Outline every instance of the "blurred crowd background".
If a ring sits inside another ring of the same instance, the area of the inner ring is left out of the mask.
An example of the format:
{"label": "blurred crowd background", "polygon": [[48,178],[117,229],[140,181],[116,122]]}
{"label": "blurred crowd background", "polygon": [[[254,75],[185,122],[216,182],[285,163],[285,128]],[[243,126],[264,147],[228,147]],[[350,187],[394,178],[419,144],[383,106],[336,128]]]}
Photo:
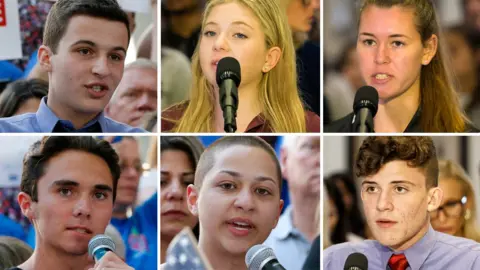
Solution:
{"label": "blurred crowd background", "polygon": [[[477,150],[480,145],[480,138],[476,137],[434,136],[433,140],[436,148],[439,161],[439,186],[444,192],[444,197],[439,210],[431,213],[430,220],[433,229],[480,242],[478,206],[480,199],[480,155]],[[366,239],[373,239],[365,219],[360,193],[361,189],[360,182],[354,175],[353,168],[357,152],[362,142],[365,137],[329,137],[324,137],[323,167],[324,207],[324,216],[323,225],[325,238],[323,243],[324,249],[330,245],[345,242],[354,242]]]}
{"label": "blurred crowd background", "polygon": [[[149,131],[156,132],[157,114],[157,24],[157,0],[118,0],[119,5],[127,12],[130,22],[130,28],[132,35],[126,57],[124,75],[105,111],[107,116],[117,121],[136,127],[141,127]],[[22,53],[23,57],[19,59],[9,59],[0,61],[0,117],[6,117],[29,112],[36,112],[40,103],[40,99],[48,94],[48,74],[37,65],[37,55],[38,49],[42,44],[43,32],[48,12],[57,0],[18,0],[18,9],[20,21],[20,30]],[[8,42],[8,38],[2,38],[2,42]],[[142,115],[133,119],[132,115]]]}
{"label": "blurred crowd background", "polygon": [[[360,1],[354,0],[324,0],[324,80],[324,122],[328,123],[338,119],[352,112],[352,107],[356,90],[364,85],[359,68],[359,64],[356,53],[358,10]],[[458,95],[463,108],[475,126],[480,126],[480,0],[433,0],[443,30],[444,40],[450,54],[450,66],[453,70]]]}

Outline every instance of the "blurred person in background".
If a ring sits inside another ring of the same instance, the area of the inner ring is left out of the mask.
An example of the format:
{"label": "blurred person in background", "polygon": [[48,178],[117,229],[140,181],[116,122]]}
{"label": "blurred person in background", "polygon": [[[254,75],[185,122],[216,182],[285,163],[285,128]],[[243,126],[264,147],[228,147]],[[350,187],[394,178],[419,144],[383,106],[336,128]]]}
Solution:
{"label": "blurred person in background", "polygon": [[144,127],[147,113],[157,111],[157,64],[147,59],[138,59],[125,67],[122,79],[105,110],[105,114],[112,119],[133,127]]}
{"label": "blurred person in background", "polygon": [[361,201],[359,200],[357,191],[357,187],[354,181],[350,175],[346,173],[334,173],[328,177],[325,181],[330,181],[334,183],[340,192],[342,201],[345,208],[344,214],[346,221],[346,229],[348,233],[352,233],[352,238],[368,238],[369,234],[368,226],[366,223],[362,213],[360,209],[361,205]]}
{"label": "blurred person in background", "polygon": [[280,6],[284,8],[286,12],[289,25],[293,35],[293,39],[296,51],[297,60],[298,84],[301,95],[305,106],[320,116],[320,81],[319,77],[320,71],[320,42],[308,39],[308,33],[312,32],[314,24],[318,29],[320,25],[313,22],[319,20],[318,16],[320,5],[320,0],[274,0],[279,2]]}
{"label": "blurred person in background", "polygon": [[27,244],[17,238],[5,236],[0,236],[0,269],[5,270],[12,270],[19,269],[15,266],[22,264],[32,255],[33,251]]}
{"label": "blurred person in background", "polygon": [[[330,203],[323,203],[323,215],[322,236],[322,249],[326,249],[332,245],[329,235],[330,237],[330,227],[327,223],[327,221],[330,225],[329,215],[330,217],[330,206],[329,208]],[[323,192],[323,197],[322,197],[324,202],[330,200],[329,197],[328,193],[325,188]]]}
{"label": "blurred person in background", "polygon": [[195,170],[199,159],[204,149],[203,145],[197,138],[193,137],[161,136],[161,158],[160,162],[161,170],[161,187],[160,210],[161,214],[160,235],[161,246],[160,255],[160,263],[166,262],[166,253],[168,246],[174,237],[185,227],[190,227],[198,239],[198,218],[189,211],[187,203],[187,186],[194,183]]}
{"label": "blurred person in background", "polygon": [[157,197],[157,193],[155,193],[141,205],[135,208],[140,178],[143,172],[142,162],[141,162],[139,145],[137,141],[134,137],[122,137],[120,142],[114,142],[112,145],[116,151],[119,157],[120,175],[117,188],[117,195],[113,210],[112,218],[110,222],[120,233],[126,245],[126,262],[135,269],[154,269],[157,265],[157,245],[158,231],[157,220],[158,214]]}
{"label": "blurred person in background", "polygon": [[439,187],[444,191],[444,198],[441,205],[437,210],[430,213],[432,226],[435,230],[455,236],[471,239],[480,243],[480,233],[476,217],[476,205],[475,198],[470,178],[459,164],[449,160],[439,160]]}
{"label": "blurred person in background", "polygon": [[330,235],[324,236],[329,238],[332,244],[337,244],[349,241],[347,238],[346,224],[344,203],[343,203],[341,194],[333,182],[325,180],[324,183],[328,196],[328,200],[324,200],[325,204],[327,204],[329,209],[328,210],[327,217],[328,226],[325,224],[328,228]]}
{"label": "blurred person in background", "polygon": [[161,108],[164,109],[189,98],[189,92],[192,81],[192,73],[190,63],[190,59],[177,50],[166,47],[161,47],[161,53],[162,59],[161,63],[162,67],[161,71],[162,75],[161,80]]}
{"label": "blurred person in background", "polygon": [[202,14],[205,4],[205,0],[166,0],[162,2],[161,8],[162,14],[162,47],[166,47],[173,48],[182,52],[189,60],[192,56],[199,40],[202,21]]}
{"label": "blurred person in background", "polygon": [[[471,125],[461,107],[454,87],[450,78],[451,70],[444,60],[449,56],[445,52],[444,41],[440,34],[441,30],[432,0],[411,0],[399,1],[377,0],[363,0],[360,9],[358,28],[357,50],[362,76],[366,84],[377,89],[379,99],[378,110],[373,120],[374,132],[478,132],[476,128]],[[326,132],[357,132],[356,128],[359,124],[354,112],[326,127]]]}
{"label": "blurred person in background", "polygon": [[351,113],[355,95],[358,89],[365,84],[360,71],[359,60],[356,47],[356,42],[346,46],[335,68],[335,70],[326,74],[324,91],[325,95],[324,103],[328,101],[330,110],[329,112],[332,120],[337,120]]}
{"label": "blurred person in background", "polygon": [[28,113],[35,113],[38,109],[42,98],[48,95],[48,83],[42,80],[34,79],[29,79],[27,80],[18,80],[7,85],[6,89],[0,94],[0,117],[8,117]]}
{"label": "blurred person in background", "polygon": [[264,244],[270,246],[274,251],[280,263],[287,269],[301,269],[304,262],[307,257],[313,241],[320,233],[320,137],[316,136],[287,136],[283,138],[283,142],[280,154],[280,161],[282,169],[282,177],[287,180],[288,185],[290,204],[281,216],[276,227],[274,228]]}
{"label": "blurred person in background", "polygon": [[236,122],[237,132],[318,132],[320,120],[318,116],[304,107],[298,92],[295,59],[295,50],[291,31],[285,14],[276,1],[266,0],[250,1],[242,0],[224,3],[220,0],[209,1],[205,11],[202,24],[202,34],[192,60],[193,77],[190,95],[190,99],[165,109],[162,113],[162,131],[185,132],[224,132],[224,121],[218,94],[219,90],[216,80],[217,63],[224,57],[229,56],[236,58],[241,66],[241,82],[238,88],[238,106]]}

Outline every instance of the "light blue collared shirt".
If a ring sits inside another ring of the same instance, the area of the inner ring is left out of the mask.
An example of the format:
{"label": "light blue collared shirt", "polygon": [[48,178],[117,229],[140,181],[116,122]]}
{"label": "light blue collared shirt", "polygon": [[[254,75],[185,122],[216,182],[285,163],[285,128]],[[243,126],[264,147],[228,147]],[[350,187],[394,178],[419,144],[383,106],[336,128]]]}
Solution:
{"label": "light blue collared shirt", "polygon": [[[46,105],[46,96],[41,100],[39,108],[36,113],[28,113],[5,118],[0,118],[0,132],[5,133],[10,132],[15,133],[19,132],[34,133],[51,133],[58,121],[61,121],[63,125],[74,126],[69,120],[62,120],[56,116],[52,110]],[[103,110],[99,115],[90,121],[83,127],[75,131],[79,133],[86,132],[89,127],[98,122],[103,133],[142,133],[147,132],[140,128],[135,128],[113,120],[105,116]]]}
{"label": "light blue collared shirt", "polygon": [[[480,269],[480,244],[472,240],[453,236],[435,231],[430,225],[427,233],[414,245],[403,252],[397,253],[404,253],[409,264],[406,270],[441,270],[457,270]],[[359,243],[354,243],[348,242],[332,246],[327,249],[323,252],[323,259],[324,270],[332,270],[343,269],[346,260],[349,255],[355,252],[363,253],[368,258],[368,270],[389,270],[388,262],[394,251],[374,240],[366,240]]]}
{"label": "light blue collared shirt", "polygon": [[305,236],[293,226],[292,208],[290,204],[281,216],[277,225],[272,231],[264,244],[272,248],[279,262],[285,269],[292,270],[301,270],[310,250],[312,242],[307,240]]}

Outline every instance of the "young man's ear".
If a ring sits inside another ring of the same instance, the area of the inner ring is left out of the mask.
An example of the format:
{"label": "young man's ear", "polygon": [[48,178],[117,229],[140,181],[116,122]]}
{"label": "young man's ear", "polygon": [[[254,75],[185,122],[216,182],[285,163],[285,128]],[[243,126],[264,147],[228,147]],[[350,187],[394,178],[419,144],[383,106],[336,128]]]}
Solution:
{"label": "young man's ear", "polygon": [[427,210],[428,212],[432,212],[438,209],[439,205],[440,206],[443,199],[443,190],[438,187],[433,187],[435,188],[430,188],[428,192],[428,201]]}
{"label": "young man's ear", "polygon": [[17,196],[17,199],[24,217],[25,215],[32,223],[36,218],[36,203],[32,200],[31,196],[24,192],[20,192]]}
{"label": "young man's ear", "polygon": [[41,45],[38,51],[38,55],[37,57],[38,63],[43,70],[47,72],[51,72],[52,71],[51,58],[53,56],[53,52],[52,51],[48,46],[42,45]]}
{"label": "young man's ear", "polygon": [[198,199],[198,191],[196,187],[192,184],[190,184],[187,188],[187,201],[188,207],[190,211],[194,216],[198,217],[198,209],[197,205]]}

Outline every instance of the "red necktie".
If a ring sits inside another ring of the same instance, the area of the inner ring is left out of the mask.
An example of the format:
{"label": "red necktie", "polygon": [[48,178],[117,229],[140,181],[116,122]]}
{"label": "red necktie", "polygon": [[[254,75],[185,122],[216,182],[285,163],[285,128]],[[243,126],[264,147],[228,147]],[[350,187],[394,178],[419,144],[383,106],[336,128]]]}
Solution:
{"label": "red necktie", "polygon": [[393,254],[390,259],[389,258],[388,264],[391,269],[392,270],[406,270],[408,265],[408,262],[404,254]]}

